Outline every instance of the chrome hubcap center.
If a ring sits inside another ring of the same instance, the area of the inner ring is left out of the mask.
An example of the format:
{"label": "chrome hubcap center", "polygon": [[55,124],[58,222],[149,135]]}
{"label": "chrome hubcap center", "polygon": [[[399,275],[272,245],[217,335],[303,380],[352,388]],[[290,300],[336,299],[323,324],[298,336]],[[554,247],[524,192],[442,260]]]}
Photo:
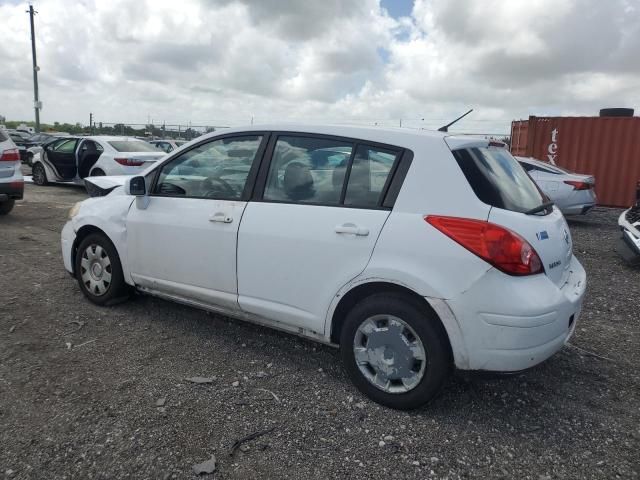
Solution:
{"label": "chrome hubcap center", "polygon": [[404,393],[416,387],[423,377],[426,367],[426,351],[420,339],[408,323],[397,317],[390,315],[376,315],[367,319],[359,326],[354,338],[354,355],[357,366],[364,377],[376,387],[386,392],[393,393]]}
{"label": "chrome hubcap center", "polygon": [[92,273],[94,277],[94,278],[99,279],[102,277],[103,269],[103,267],[99,264],[101,263],[94,263],[92,267]]}

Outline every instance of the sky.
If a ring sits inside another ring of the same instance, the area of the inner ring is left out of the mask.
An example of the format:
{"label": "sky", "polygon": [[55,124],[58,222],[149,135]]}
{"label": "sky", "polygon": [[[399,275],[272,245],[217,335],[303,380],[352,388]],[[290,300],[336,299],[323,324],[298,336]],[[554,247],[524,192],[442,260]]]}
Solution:
{"label": "sky", "polygon": [[[125,123],[185,124],[221,126],[276,122],[337,123],[435,129],[471,108],[475,110],[451,131],[482,133],[508,133],[511,120],[535,115],[596,115],[601,107],[640,107],[640,0],[124,0],[36,0],[36,30],[42,122],[88,123],[90,111],[98,122]],[[0,114],[11,120],[33,120],[32,65],[27,2],[0,0]]]}

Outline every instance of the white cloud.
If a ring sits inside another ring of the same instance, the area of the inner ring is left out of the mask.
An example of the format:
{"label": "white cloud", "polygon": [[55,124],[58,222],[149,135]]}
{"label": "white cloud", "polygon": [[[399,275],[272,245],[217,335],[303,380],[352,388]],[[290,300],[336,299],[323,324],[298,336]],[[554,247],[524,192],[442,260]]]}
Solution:
{"label": "white cloud", "polygon": [[[436,128],[472,106],[476,112],[458,125],[464,131],[508,131],[510,119],[535,114],[595,114],[601,106],[640,106],[640,8],[635,0],[417,0],[411,18],[392,19],[376,0],[325,0],[316,3],[291,0],[84,0],[73,2],[62,0],[38,0],[36,21],[43,121],[86,122],[90,111],[101,121],[144,123],[150,114],[157,122],[207,124],[246,124],[253,114],[257,121],[296,120],[397,125],[401,117],[405,126]],[[0,62],[3,66],[0,94],[0,113],[11,119],[27,119],[32,117],[32,78],[28,19],[24,4],[0,3]]]}

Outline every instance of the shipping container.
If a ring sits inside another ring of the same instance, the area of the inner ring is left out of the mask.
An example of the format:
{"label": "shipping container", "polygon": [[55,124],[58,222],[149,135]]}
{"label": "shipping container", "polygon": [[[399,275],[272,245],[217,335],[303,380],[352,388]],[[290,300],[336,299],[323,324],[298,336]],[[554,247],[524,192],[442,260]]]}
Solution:
{"label": "shipping container", "polygon": [[512,122],[511,131],[511,152],[515,155],[535,158],[539,160],[549,162],[581,174],[591,174],[595,176],[598,204],[606,206],[627,207],[634,203],[637,183],[640,179],[640,117],[540,117],[530,116],[528,120],[517,120]]}

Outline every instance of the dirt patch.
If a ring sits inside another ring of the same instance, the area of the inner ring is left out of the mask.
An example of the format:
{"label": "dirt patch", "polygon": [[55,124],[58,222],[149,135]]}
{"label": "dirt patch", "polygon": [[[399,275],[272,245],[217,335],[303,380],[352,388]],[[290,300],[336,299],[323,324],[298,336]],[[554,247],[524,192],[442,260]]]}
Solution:
{"label": "dirt patch", "polygon": [[[37,187],[27,184],[25,198],[8,217],[0,218],[0,473],[13,478],[196,478],[191,467],[216,456],[215,478],[523,478],[638,478],[640,460],[640,317],[637,306],[640,295],[640,270],[626,267],[614,252],[618,210],[596,209],[585,218],[570,222],[577,255],[588,271],[588,294],[572,345],[529,373],[503,378],[455,377],[440,396],[425,409],[407,413],[388,410],[367,400],[348,382],[336,350],[276,332],[145,296],[108,309],[89,304],[62,265],[58,236],[72,203],[85,197],[82,189],[66,186]],[[193,377],[207,378],[208,382],[192,382]]]}

